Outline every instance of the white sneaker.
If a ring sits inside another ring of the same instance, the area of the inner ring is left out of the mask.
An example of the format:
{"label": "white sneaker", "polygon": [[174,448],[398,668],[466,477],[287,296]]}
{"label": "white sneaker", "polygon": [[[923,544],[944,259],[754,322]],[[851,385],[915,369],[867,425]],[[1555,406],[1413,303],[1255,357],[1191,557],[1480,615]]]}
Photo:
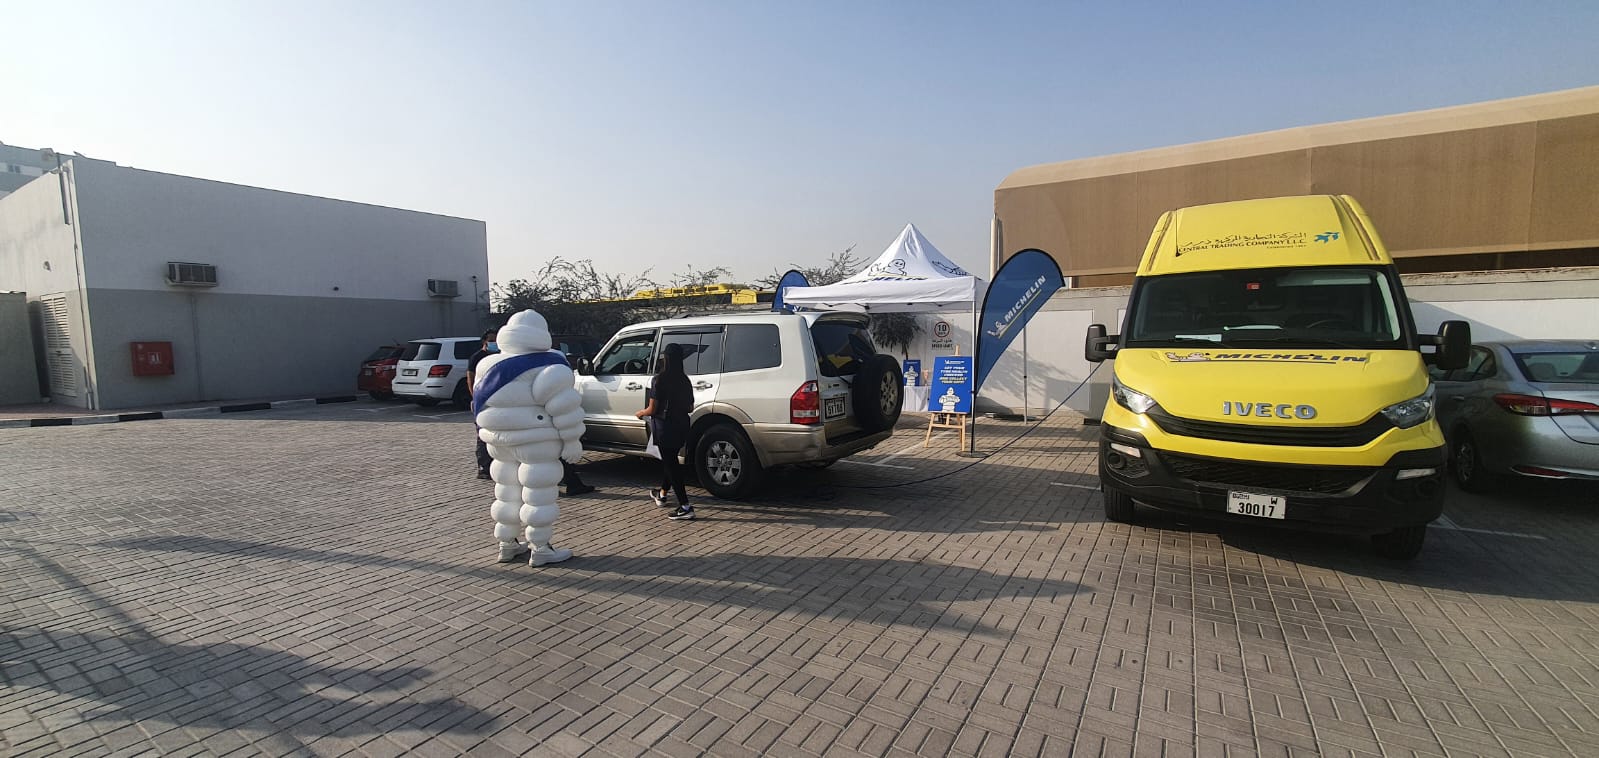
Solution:
{"label": "white sneaker", "polygon": [[529,566],[533,567],[565,561],[573,556],[570,549],[548,546],[534,549],[529,560]]}
{"label": "white sneaker", "polygon": [[528,553],[529,549],[527,545],[517,542],[499,542],[499,552],[498,563],[511,563],[516,561]]}
{"label": "white sneaker", "polygon": [[665,498],[665,491],[662,489],[650,488],[649,495],[657,507],[667,507],[668,504]]}

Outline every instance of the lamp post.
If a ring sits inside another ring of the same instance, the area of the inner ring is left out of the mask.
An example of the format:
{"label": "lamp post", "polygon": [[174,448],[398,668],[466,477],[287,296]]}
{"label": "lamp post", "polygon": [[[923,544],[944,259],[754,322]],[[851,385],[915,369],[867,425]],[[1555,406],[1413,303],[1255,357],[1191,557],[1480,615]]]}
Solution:
{"label": "lamp post", "polygon": [[43,148],[41,152],[41,159],[45,162],[54,161],[56,166],[54,172],[57,176],[62,203],[64,223],[68,225],[72,224],[65,180],[65,175],[60,154],[50,148]]}

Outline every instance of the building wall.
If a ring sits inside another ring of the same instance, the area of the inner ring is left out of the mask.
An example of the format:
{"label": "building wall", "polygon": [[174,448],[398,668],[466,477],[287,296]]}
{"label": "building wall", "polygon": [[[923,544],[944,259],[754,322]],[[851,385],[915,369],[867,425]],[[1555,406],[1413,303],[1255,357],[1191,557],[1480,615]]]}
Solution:
{"label": "building wall", "polygon": [[[483,222],[279,192],[96,163],[71,164],[79,210],[100,409],[243,398],[296,397],[354,393],[358,361],[379,345],[427,337],[477,335],[486,312],[486,296],[474,307],[472,277],[487,283],[486,229]],[[172,342],[175,374],[168,376],[133,376],[131,342]],[[217,265],[217,287],[173,287],[163,279],[169,260]],[[429,298],[425,285],[429,278],[457,280],[463,296],[457,298]]]}
{"label": "building wall", "polygon": [[[223,294],[201,289],[176,291],[94,289],[89,292],[90,309],[96,314],[94,337],[102,408],[116,408],[198,401],[321,396],[354,393],[359,361],[378,346],[426,337],[479,335],[480,331],[470,303],[238,294]],[[131,342],[162,341],[172,342],[175,373],[169,376],[133,376]],[[107,319],[106,313],[138,314],[137,318]]]}
{"label": "building wall", "polygon": [[1091,285],[1129,282],[1155,223],[1164,211],[1200,204],[1287,195],[1351,194],[1366,208],[1402,271],[1436,270],[1433,259],[1454,258],[1453,270],[1524,268],[1542,265],[1592,266],[1599,258],[1599,148],[1599,86],[1577,90],[1349,122],[1312,126],[1167,148],[1028,167],[1012,173],[995,191],[995,212],[1001,226],[1001,257],[1026,248],[1040,248],[1056,258],[1064,273]]}
{"label": "building wall", "polygon": [[93,383],[93,357],[89,347],[89,323],[84,307],[84,292],[79,286],[77,232],[79,228],[76,210],[71,205],[72,190],[69,173],[65,182],[68,206],[63,208],[63,182],[52,175],[41,176],[0,199],[0,291],[16,291],[25,293],[33,334],[40,335],[38,300],[42,297],[62,294],[67,311],[69,349],[64,358],[71,364],[68,370],[76,379],[78,390],[75,395],[54,397],[54,402],[81,407],[92,407],[95,387]]}
{"label": "building wall", "polygon": [[26,295],[20,292],[0,292],[0,405],[30,403],[38,402],[41,396],[36,354],[27,308]]}
{"label": "building wall", "polygon": [[163,282],[166,261],[208,263],[218,266],[218,286],[209,290],[214,293],[431,302],[426,290],[427,279],[448,279],[460,282],[461,301],[473,302],[473,276],[482,290],[488,287],[486,227],[483,222],[170,175],[94,162],[76,166],[79,204],[85,217],[84,247],[90,251],[86,279],[90,288],[161,291],[179,290]]}

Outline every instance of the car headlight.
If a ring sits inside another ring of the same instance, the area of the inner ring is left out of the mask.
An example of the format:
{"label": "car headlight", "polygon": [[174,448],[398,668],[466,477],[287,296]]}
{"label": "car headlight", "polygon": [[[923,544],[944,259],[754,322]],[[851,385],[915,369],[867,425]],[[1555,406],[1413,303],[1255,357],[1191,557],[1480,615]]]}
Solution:
{"label": "car headlight", "polygon": [[1114,398],[1119,405],[1137,414],[1143,414],[1156,405],[1155,400],[1150,396],[1127,387],[1117,379],[1113,377],[1112,387]]}
{"label": "car headlight", "polygon": [[1414,398],[1382,408],[1381,412],[1396,428],[1407,429],[1422,424],[1433,417],[1435,406],[1435,393],[1433,385],[1429,383],[1426,390],[1420,395]]}

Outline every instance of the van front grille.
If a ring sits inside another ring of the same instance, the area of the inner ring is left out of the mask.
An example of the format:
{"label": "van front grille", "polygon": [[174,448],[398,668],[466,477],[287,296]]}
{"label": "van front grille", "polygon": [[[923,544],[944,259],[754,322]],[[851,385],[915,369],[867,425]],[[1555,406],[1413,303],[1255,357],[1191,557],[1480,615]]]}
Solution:
{"label": "van front grille", "polygon": [[1157,407],[1146,413],[1165,433],[1186,437],[1252,444],[1310,447],[1357,447],[1366,445],[1394,427],[1383,415],[1377,414],[1362,424],[1354,426],[1317,428],[1291,425],[1241,424],[1202,421],[1177,417]]}
{"label": "van front grille", "polygon": [[1370,468],[1328,468],[1293,466],[1277,466],[1210,459],[1165,453],[1160,458],[1173,475],[1186,480],[1224,485],[1233,487],[1326,494],[1340,494],[1359,484],[1371,476],[1375,470]]}

